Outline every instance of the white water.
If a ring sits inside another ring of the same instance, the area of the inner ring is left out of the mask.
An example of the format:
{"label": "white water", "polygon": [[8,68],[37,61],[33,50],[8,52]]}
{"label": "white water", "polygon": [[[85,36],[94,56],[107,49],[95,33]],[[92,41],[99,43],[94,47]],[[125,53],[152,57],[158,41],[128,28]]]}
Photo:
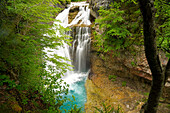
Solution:
{"label": "white water", "polygon": [[[47,48],[46,47],[44,51],[47,53],[48,57],[52,58],[54,54],[58,54],[57,55],[68,59],[71,61],[60,61],[62,62],[66,62],[66,63],[74,65],[74,71],[70,71],[68,70],[62,78],[66,83],[70,85],[69,90],[74,92],[75,95],[80,96],[82,95],[83,101],[83,105],[86,100],[86,96],[84,97],[81,92],[82,91],[86,92],[85,91],[84,85],[80,87],[77,87],[77,86],[83,79],[83,84],[85,79],[88,76],[90,67],[89,64],[89,60],[90,42],[91,44],[90,35],[90,28],[88,27],[77,27],[74,29],[76,33],[77,34],[73,34],[74,32],[73,30],[72,33],[69,32],[69,35],[73,36],[74,41],[73,39],[72,45],[71,47],[63,41],[63,46],[58,47],[58,49],[53,49]],[[89,6],[90,5],[85,2],[72,2],[68,7],[68,8],[62,11],[56,18],[56,20],[58,20],[61,22],[54,22],[54,28],[52,29],[56,29],[56,35],[59,36],[60,36],[59,30],[58,32],[57,30],[59,25],[60,25],[66,28],[67,27],[73,26],[81,21],[80,24],[90,25],[91,23],[89,19],[90,15],[90,9],[88,8]],[[75,18],[73,19],[71,23],[68,23],[68,17],[70,8],[74,6],[79,6],[79,11]],[[49,61],[46,63],[55,67],[55,64]],[[57,70],[55,71],[59,71],[61,70]],[[48,71],[48,66],[47,69]]]}
{"label": "white water", "polygon": [[[89,67],[88,65],[87,67],[87,57],[89,56],[90,42],[90,35],[89,31],[90,31],[88,27],[77,27],[76,29],[76,33],[74,41],[73,39],[72,47],[69,47],[66,43],[62,42],[64,43],[63,47],[60,47],[59,50],[56,50],[57,55],[64,57],[65,57],[71,61],[73,62],[66,62],[74,65],[74,70],[76,71],[68,71],[63,78],[68,84],[71,84],[75,82],[80,80],[79,78],[83,76],[87,76],[86,72],[87,74]],[[89,19],[90,15],[90,9],[88,8],[89,6],[90,5],[85,2],[72,2],[68,7],[68,8],[62,11],[56,18],[56,20],[60,20],[61,22],[62,23],[55,22],[55,24],[59,24],[63,26],[64,27],[68,27],[73,25],[78,24],[79,21],[81,21],[80,24],[90,25],[91,23]],[[68,23],[68,17],[70,8],[74,6],[79,6],[79,11],[75,18],[73,19],[71,23]],[[72,55],[72,60],[71,58]],[[58,36],[58,33],[57,34]],[[72,49],[69,49],[70,48]],[[84,73],[81,73],[82,72]]]}

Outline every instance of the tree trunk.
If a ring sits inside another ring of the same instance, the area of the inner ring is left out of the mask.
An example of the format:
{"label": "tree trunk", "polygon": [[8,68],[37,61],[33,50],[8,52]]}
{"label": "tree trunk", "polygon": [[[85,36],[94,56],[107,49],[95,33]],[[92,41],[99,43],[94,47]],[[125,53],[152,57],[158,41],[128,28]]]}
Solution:
{"label": "tree trunk", "polygon": [[144,113],[156,113],[159,101],[160,96],[161,96],[164,84],[164,74],[161,66],[159,57],[157,49],[156,39],[156,35],[154,25],[154,14],[153,8],[154,10],[153,2],[150,0],[139,0],[140,9],[142,13],[143,17],[143,24],[144,34],[144,38],[145,54],[149,65],[152,73],[152,84],[148,100],[145,107],[144,108]]}
{"label": "tree trunk", "polygon": [[165,77],[164,86],[167,80],[170,75],[170,60],[169,58],[165,71]]}

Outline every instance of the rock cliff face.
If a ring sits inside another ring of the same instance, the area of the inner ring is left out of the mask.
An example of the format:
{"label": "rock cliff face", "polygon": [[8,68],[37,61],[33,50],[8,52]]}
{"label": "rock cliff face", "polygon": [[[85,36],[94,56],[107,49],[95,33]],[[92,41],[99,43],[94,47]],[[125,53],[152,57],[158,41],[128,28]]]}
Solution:
{"label": "rock cliff face", "polygon": [[[104,53],[98,53],[96,48],[93,46],[92,45],[91,52],[91,72],[92,76],[97,74],[99,71],[96,72],[99,68],[102,68],[102,73],[105,73],[106,76],[112,75],[116,75],[121,77],[124,78],[133,80],[142,81],[145,83],[150,84],[152,79],[151,74],[151,72],[148,65],[146,57],[145,58],[144,48],[143,46],[139,48],[140,47],[133,47],[139,50],[139,51],[135,53],[135,55],[127,51],[119,51],[120,55],[116,56],[113,57],[113,52]],[[162,54],[160,54],[161,59],[162,61],[162,65],[165,66],[167,62],[167,58]],[[98,69],[96,69],[97,67]]]}
{"label": "rock cliff face", "polygon": [[109,4],[114,1],[112,0],[89,0],[90,7],[91,11],[91,13],[96,19],[99,15],[98,10],[101,8],[99,7],[109,8]]}

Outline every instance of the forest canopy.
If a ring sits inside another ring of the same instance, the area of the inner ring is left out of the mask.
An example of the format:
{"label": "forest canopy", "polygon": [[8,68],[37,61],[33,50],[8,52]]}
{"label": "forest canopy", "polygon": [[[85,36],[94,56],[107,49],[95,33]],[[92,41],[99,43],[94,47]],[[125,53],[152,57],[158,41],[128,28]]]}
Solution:
{"label": "forest canopy", "polygon": [[[0,3],[0,81],[1,79],[0,86],[3,87],[9,91],[15,92],[19,102],[23,109],[30,103],[30,100],[34,107],[33,106],[32,110],[39,108],[38,110],[44,109],[50,112],[58,112],[59,108],[66,99],[61,96],[56,96],[63,93],[67,94],[68,90],[68,84],[64,83],[66,85],[61,86],[62,80],[59,80],[68,68],[68,64],[62,63],[61,64],[60,59],[65,59],[54,54],[54,58],[49,58],[44,51],[45,48],[55,49],[60,46],[61,46],[63,41],[69,43],[70,41],[64,37],[69,37],[64,33],[70,29],[58,26],[60,31],[60,36],[56,36],[56,30],[52,29],[54,21],[56,16],[62,9],[57,6],[71,2],[68,0],[14,0],[1,0]],[[41,99],[45,104],[43,108],[36,107],[35,109],[36,103],[36,99],[38,95],[40,101]],[[46,70],[47,65],[46,61],[53,62],[57,66],[48,65],[48,70]],[[5,105],[0,108],[3,109]],[[61,71],[55,71],[59,69]]]}

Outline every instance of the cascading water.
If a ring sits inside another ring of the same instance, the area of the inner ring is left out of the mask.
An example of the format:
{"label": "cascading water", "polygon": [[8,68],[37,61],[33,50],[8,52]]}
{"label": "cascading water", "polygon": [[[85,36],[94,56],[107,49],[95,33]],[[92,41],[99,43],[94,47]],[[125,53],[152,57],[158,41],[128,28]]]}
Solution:
{"label": "cascading water", "polygon": [[[90,36],[89,38],[90,28],[88,27],[76,27],[76,33],[72,48],[72,49],[73,65],[75,66],[74,69],[75,71],[80,72],[87,72],[89,69],[89,58],[90,42]],[[76,49],[75,47],[76,45]]]}
{"label": "cascading water", "polygon": [[[72,2],[68,7],[68,8],[62,11],[56,18],[56,19],[61,21],[61,23],[57,22],[53,23],[55,24],[59,24],[64,27],[69,27],[73,30],[67,34],[72,35],[73,39],[72,46],[70,47],[65,43],[63,41],[63,46],[59,47],[58,50],[54,50],[54,53],[57,53],[58,56],[66,57],[68,59],[72,61],[73,62],[66,62],[71,64],[75,67],[73,67],[74,71],[68,71],[62,79],[70,85],[69,89],[69,93],[67,96],[68,98],[72,98],[72,95],[74,95],[76,101],[72,104],[76,104],[79,107],[84,107],[84,105],[86,101],[86,95],[85,86],[84,88],[85,81],[89,73],[90,65],[89,60],[90,42],[91,42],[90,37],[91,32],[89,27],[78,27],[74,27],[75,24],[79,24],[81,26],[81,24],[84,24],[86,26],[90,25],[91,23],[89,19],[90,13],[90,9],[87,7],[90,5],[85,2]],[[73,19],[71,23],[68,23],[68,17],[70,8],[74,6],[79,6],[79,11],[75,18]],[[71,108],[71,106],[68,106],[69,102],[68,103],[66,102],[62,107],[61,105],[61,109],[65,109],[67,110]],[[45,50],[49,56],[53,54],[51,53],[48,54],[48,48],[45,49]],[[58,31],[55,35],[59,35]],[[50,63],[52,62],[47,62]]]}

